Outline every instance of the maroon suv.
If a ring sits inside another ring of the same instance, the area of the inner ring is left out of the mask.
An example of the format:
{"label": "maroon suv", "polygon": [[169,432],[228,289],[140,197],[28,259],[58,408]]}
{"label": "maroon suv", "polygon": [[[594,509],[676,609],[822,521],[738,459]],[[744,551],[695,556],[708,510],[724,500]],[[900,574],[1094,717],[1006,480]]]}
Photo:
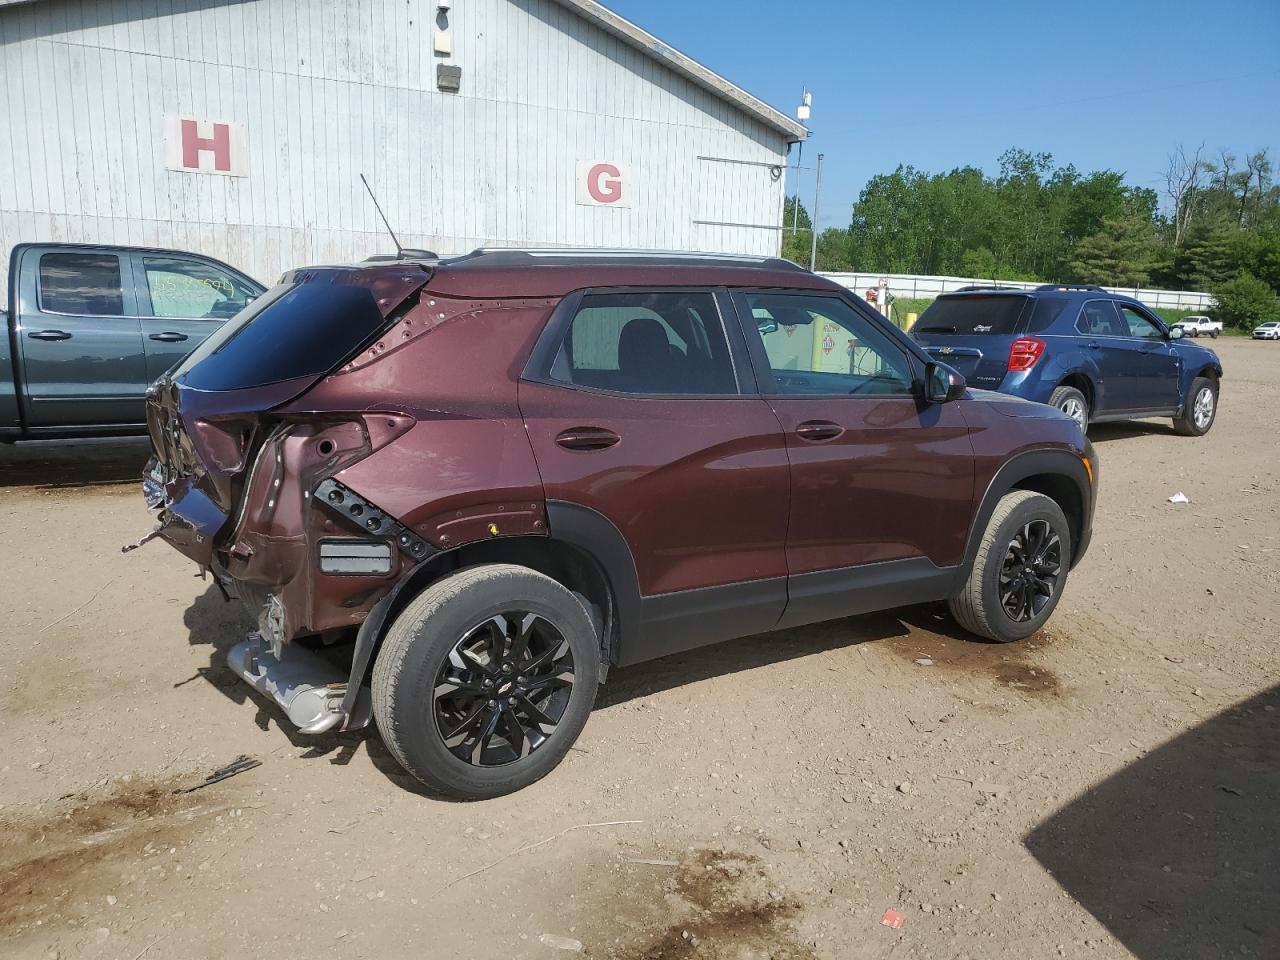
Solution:
{"label": "maroon suv", "polygon": [[979,636],[1007,642],[1030,635],[1048,619],[1089,540],[1095,497],[1096,460],[1078,425],[1051,407],[972,389],[847,290],[783,260],[617,252],[493,250],[448,260],[404,259],[292,271],[151,389],[147,412],[155,453],[144,483],[161,535],[250,607],[260,627],[227,655],[232,668],[310,733],[364,726],[372,714],[390,751],[421,782],[450,795],[478,799],[521,788],[551,771],[578,737],[608,669],[754,633],[943,598],[960,624]]}

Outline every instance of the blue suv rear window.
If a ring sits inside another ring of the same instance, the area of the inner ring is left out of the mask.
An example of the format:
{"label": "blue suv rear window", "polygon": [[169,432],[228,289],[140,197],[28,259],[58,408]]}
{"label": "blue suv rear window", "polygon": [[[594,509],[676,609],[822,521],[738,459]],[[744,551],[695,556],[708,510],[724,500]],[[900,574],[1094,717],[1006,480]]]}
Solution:
{"label": "blue suv rear window", "polygon": [[968,295],[956,297],[941,297],[925,310],[913,330],[922,333],[969,335],[1012,335],[1018,332],[1019,321],[1031,298],[1024,296],[999,294],[995,295]]}

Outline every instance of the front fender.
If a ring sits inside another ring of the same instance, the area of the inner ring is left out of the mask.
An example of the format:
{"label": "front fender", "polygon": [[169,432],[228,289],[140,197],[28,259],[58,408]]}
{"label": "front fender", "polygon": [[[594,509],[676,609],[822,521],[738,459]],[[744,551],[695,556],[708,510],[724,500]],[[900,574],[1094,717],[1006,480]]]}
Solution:
{"label": "front fender", "polygon": [[993,476],[981,498],[969,531],[964,558],[966,569],[974,563],[984,533],[1000,499],[1033,478],[1046,477],[1064,477],[1079,497],[1079,517],[1073,535],[1071,567],[1075,566],[1086,552],[1091,538],[1092,519],[1096,503],[1098,461],[1092,446],[1086,439],[1083,458],[1075,452],[1062,448],[1047,448],[1033,449],[1014,456],[1002,465]]}

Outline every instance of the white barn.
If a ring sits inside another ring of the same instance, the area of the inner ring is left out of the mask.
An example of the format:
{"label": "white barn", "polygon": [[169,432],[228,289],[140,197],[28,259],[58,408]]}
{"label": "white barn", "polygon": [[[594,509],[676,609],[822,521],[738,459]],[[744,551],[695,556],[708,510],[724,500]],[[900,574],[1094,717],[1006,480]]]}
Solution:
{"label": "white barn", "polygon": [[0,235],[6,252],[16,242],[57,240],[176,247],[220,257],[268,283],[291,265],[359,259],[392,246],[358,177],[366,174],[403,245],[456,254],[482,245],[576,245],[776,254],[789,146],[806,135],[803,126],[591,0],[0,0],[0,73],[6,93],[5,136],[0,144]]}

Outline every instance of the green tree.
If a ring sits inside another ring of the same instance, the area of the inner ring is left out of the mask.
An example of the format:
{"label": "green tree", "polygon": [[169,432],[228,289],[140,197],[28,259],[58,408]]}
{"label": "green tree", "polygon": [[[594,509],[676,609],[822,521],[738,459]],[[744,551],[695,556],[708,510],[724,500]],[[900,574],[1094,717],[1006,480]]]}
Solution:
{"label": "green tree", "polygon": [[1071,274],[1075,280],[1103,285],[1136,286],[1146,283],[1149,277],[1154,245],[1154,230],[1150,220],[1137,217],[1105,219],[1098,232],[1080,241],[1076,246],[1075,257],[1071,264]]}
{"label": "green tree", "polygon": [[1182,247],[1175,254],[1170,271],[1170,278],[1173,284],[1184,289],[1208,289],[1232,277],[1239,269],[1240,265],[1235,258],[1234,237],[1231,229],[1225,221],[1220,219],[1212,222],[1203,221],[1187,230]]}
{"label": "green tree", "polygon": [[1260,323],[1277,317],[1280,313],[1275,291],[1265,282],[1242,271],[1238,276],[1216,286],[1212,291],[1215,302],[1214,316],[1226,325],[1248,331]]}
{"label": "green tree", "polygon": [[811,246],[812,221],[809,213],[803,204],[794,195],[785,198],[782,222],[782,240],[781,253],[782,257],[807,267],[809,263]]}

